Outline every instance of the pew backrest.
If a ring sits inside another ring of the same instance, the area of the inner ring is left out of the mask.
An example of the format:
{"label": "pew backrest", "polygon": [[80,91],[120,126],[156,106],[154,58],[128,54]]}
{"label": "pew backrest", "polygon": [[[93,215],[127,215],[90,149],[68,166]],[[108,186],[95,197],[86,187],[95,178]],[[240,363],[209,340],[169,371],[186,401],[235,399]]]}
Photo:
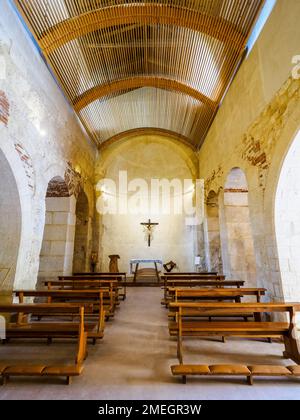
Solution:
{"label": "pew backrest", "polygon": [[217,276],[218,274],[218,272],[179,272],[167,273],[167,272],[162,275],[164,276],[170,277],[177,276],[199,276]]}
{"label": "pew backrest", "polygon": [[229,287],[240,287],[244,286],[245,282],[244,281],[236,280],[226,280],[222,281],[214,280],[194,280],[168,279],[165,286],[166,288],[175,287],[190,287],[188,288],[197,287],[216,287],[220,288]]}
{"label": "pew backrest", "polygon": [[290,317],[290,322],[295,322],[295,314],[300,311],[300,303],[242,303],[204,302],[171,302],[169,306],[177,311],[179,316],[184,315],[184,309],[196,309],[200,315],[209,315],[210,313],[215,314],[225,315],[230,314],[240,314],[245,312],[262,313],[272,313],[276,312],[283,313],[289,313]]}
{"label": "pew backrest", "polygon": [[55,314],[76,315],[79,317],[78,324],[78,342],[77,351],[75,359],[75,365],[81,365],[86,357],[87,337],[87,333],[85,330],[84,318],[85,314],[85,305],[73,304],[67,304],[62,304],[0,304],[0,313],[7,314],[18,314],[18,323],[22,323],[23,317],[25,315],[46,314]]}
{"label": "pew backrest", "polygon": [[236,299],[241,298],[245,296],[255,296],[258,302],[260,302],[260,297],[266,294],[266,289],[260,288],[240,288],[230,289],[232,288],[224,289],[217,288],[215,289],[191,289],[171,288],[168,290],[172,300],[176,301],[191,299],[191,300],[195,299],[208,298],[219,299],[217,298],[225,299]]}
{"label": "pew backrest", "polygon": [[89,280],[87,281],[107,280],[107,281],[114,280],[115,280],[122,283],[123,279],[122,275],[118,274],[116,275],[85,275],[79,276],[81,275],[67,276],[60,276],[59,275],[58,280],[62,281],[67,280],[73,280],[77,281],[79,280],[84,281]]}
{"label": "pew backrest", "polygon": [[208,280],[219,281],[223,281],[227,278],[226,277],[225,275],[205,275],[201,274],[187,275],[182,274],[172,275],[166,275],[166,274],[161,276],[162,281],[175,280],[186,280],[190,281],[195,280]]}

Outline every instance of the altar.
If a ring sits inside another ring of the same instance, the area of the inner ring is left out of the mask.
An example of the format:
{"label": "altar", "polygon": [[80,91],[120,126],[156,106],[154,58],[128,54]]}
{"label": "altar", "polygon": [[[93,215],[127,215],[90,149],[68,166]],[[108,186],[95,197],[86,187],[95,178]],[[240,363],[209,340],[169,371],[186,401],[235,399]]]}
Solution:
{"label": "altar", "polygon": [[136,282],[137,278],[138,271],[140,264],[154,264],[155,272],[156,277],[158,282],[160,282],[159,272],[158,265],[159,263],[162,267],[163,263],[162,260],[156,259],[134,259],[130,260],[130,270],[131,274],[134,274],[133,282]]}

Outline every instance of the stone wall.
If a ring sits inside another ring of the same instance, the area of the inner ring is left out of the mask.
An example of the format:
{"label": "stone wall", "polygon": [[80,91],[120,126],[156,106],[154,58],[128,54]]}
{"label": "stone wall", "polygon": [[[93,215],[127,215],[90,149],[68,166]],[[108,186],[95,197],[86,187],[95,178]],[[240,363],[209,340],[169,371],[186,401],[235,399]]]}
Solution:
{"label": "stone wall", "polygon": [[77,200],[76,207],[76,218],[75,235],[74,246],[73,269],[74,273],[89,271],[90,269],[90,258],[89,240],[90,236],[89,233],[91,229],[91,221],[89,215],[89,210],[88,201],[86,196],[83,190],[79,195]]}
{"label": "stone wall", "polygon": [[[181,271],[194,270],[194,257],[198,253],[194,246],[197,241],[197,228],[193,226],[186,226],[184,214],[175,214],[171,209],[171,214],[165,214],[161,211],[156,214],[151,214],[151,209],[146,208],[147,196],[141,196],[141,214],[98,215],[99,237],[99,267],[107,271],[109,262],[108,256],[112,254],[119,254],[121,258],[119,262],[119,269],[128,272],[130,259],[162,259],[164,263],[174,260]],[[195,152],[190,148],[177,141],[159,135],[142,135],[134,138],[124,139],[104,149],[96,166],[96,185],[102,178],[110,178],[118,183],[119,171],[126,171],[128,176],[128,183],[135,179],[142,179],[149,188],[152,179],[165,179],[171,181],[176,178],[181,182],[185,179],[196,180],[198,173],[198,161]],[[140,222],[147,222],[151,216],[153,222],[158,222],[159,226],[155,229],[150,249],[146,240],[146,236]],[[113,200],[115,192],[107,190],[107,201]],[[128,200],[133,196],[128,193]],[[161,203],[162,196],[158,195]],[[123,195],[117,197],[123,199]]]}
{"label": "stone wall", "polygon": [[74,196],[70,197],[46,197],[46,216],[42,247],[40,255],[39,274],[39,278],[45,279],[46,278],[51,279],[63,274],[68,275],[72,275],[75,229],[76,217],[75,213],[76,201]]}
{"label": "stone wall", "polygon": [[[97,151],[83,131],[78,121],[27,32],[8,2],[0,1],[0,61],[2,65],[0,73],[0,148],[14,176],[21,210],[16,216],[11,212],[12,223],[19,225],[21,230],[19,244],[13,230],[8,230],[8,222],[6,235],[11,236],[12,245],[19,251],[11,267],[16,266],[15,287],[34,287],[37,279],[46,212],[45,199],[49,181],[54,177],[73,178],[74,173],[80,174],[82,188],[86,189],[89,202],[91,202],[91,215],[93,214],[94,202],[93,182],[94,170],[94,162]],[[0,264],[6,260],[2,250],[5,250],[4,236],[0,236]],[[13,288],[13,275],[9,282],[5,282],[5,288]]]}
{"label": "stone wall", "polygon": [[276,193],[275,212],[275,226],[279,257],[279,265],[281,273],[283,292],[285,299],[292,301],[300,301],[300,203],[300,130],[286,157],[281,173]]}
{"label": "stone wall", "polygon": [[15,276],[18,250],[21,234],[21,210],[17,187],[15,179],[8,162],[0,149],[0,234],[1,241],[0,254],[0,289],[8,293]]}
{"label": "stone wall", "polygon": [[296,20],[300,13],[300,2],[291,2],[287,8],[285,0],[278,0],[268,22],[250,55],[244,62],[227,95],[199,153],[200,177],[204,178],[207,195],[211,189],[218,192],[224,189],[227,176],[232,168],[239,167],[245,172],[249,190],[249,206],[252,234],[254,242],[257,284],[268,288],[272,297],[276,299],[282,299],[283,295],[274,225],[275,194],[282,164],[287,151],[300,126],[300,80],[292,79],[292,56],[299,54],[300,28]]}
{"label": "stone wall", "polygon": [[9,112],[10,106],[8,100],[8,99],[3,91],[0,90],[0,123],[2,123],[6,126],[7,126],[9,117]]}
{"label": "stone wall", "polygon": [[207,231],[206,243],[207,253],[206,251],[207,267],[208,271],[215,271],[219,273],[223,273],[223,265],[221,252],[220,231],[219,201],[218,196],[215,192],[211,191],[207,198],[206,203],[206,233]]}

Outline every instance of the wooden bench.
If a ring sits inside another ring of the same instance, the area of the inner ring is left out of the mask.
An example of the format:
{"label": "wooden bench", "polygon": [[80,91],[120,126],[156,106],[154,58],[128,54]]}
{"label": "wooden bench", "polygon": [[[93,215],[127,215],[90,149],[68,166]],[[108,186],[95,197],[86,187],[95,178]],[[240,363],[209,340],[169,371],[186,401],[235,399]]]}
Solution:
{"label": "wooden bench", "polygon": [[11,363],[0,363],[0,375],[3,380],[3,385],[10,377],[17,376],[31,376],[54,377],[66,377],[66,383],[70,385],[72,377],[81,375],[83,368],[83,363],[87,355],[87,334],[84,321],[85,309],[83,305],[61,304],[11,304],[9,305],[0,305],[0,313],[9,315],[16,314],[20,327],[22,327],[22,321],[25,315],[44,313],[44,314],[53,313],[61,314],[78,317],[78,321],[73,323],[74,336],[76,336],[78,342],[77,351],[75,359],[75,363],[64,365],[60,364],[50,365],[40,363],[36,364],[16,363],[15,361]]}
{"label": "wooden bench", "polygon": [[205,288],[201,289],[195,289],[187,288],[189,289],[175,288],[170,288],[169,293],[173,301],[182,301],[186,300],[191,301],[196,301],[199,299],[209,299],[213,298],[222,300],[224,298],[240,299],[245,296],[255,296],[257,303],[261,302],[261,296],[264,296],[267,290],[263,288],[232,288],[222,289],[218,288],[214,289],[209,289]]}
{"label": "wooden bench", "polygon": [[58,276],[58,280],[77,280],[75,281],[82,280],[88,280],[92,281],[97,280],[114,280],[120,282],[122,281],[122,276],[118,274],[119,275],[111,275],[107,274],[103,275],[94,275],[89,274],[85,275],[81,275],[83,276],[75,275],[70,275],[62,276]]}
{"label": "wooden bench", "polygon": [[73,283],[73,288],[78,287],[79,283],[80,284],[85,287],[89,288],[107,286],[109,283],[115,294],[116,300],[116,304],[119,305],[120,300],[118,299],[122,296],[124,301],[124,296],[118,292],[123,288],[123,284],[116,278],[107,276],[101,278],[89,276],[84,277],[70,276],[61,276],[58,281],[51,281],[52,285],[59,286],[59,281],[62,286],[67,285]]}
{"label": "wooden bench", "polygon": [[122,293],[120,293],[120,297],[124,300],[126,299],[127,291],[127,274],[125,273],[114,273],[105,272],[101,273],[75,273],[74,275],[70,276],[59,276],[58,279],[61,280],[88,280],[92,281],[97,280],[114,280],[118,282],[119,286],[119,287],[123,289]]}
{"label": "wooden bench", "polygon": [[244,365],[230,365],[226,364],[222,365],[190,365],[183,364],[171,366],[171,371],[174,376],[181,376],[183,384],[187,382],[187,376],[203,376],[207,377],[211,376],[232,377],[246,377],[248,385],[253,385],[255,377],[280,377],[284,376],[287,377],[300,378],[300,366],[298,365],[286,366],[288,367],[277,365],[252,365],[248,366]]}
{"label": "wooden bench", "polygon": [[[241,302],[241,299],[246,296],[251,296],[255,297],[258,304],[261,300],[261,296],[265,295],[267,289],[259,288],[240,288],[230,289],[232,288],[224,289],[185,289],[169,288],[169,294],[172,302],[205,301],[214,301],[212,300],[224,301],[228,300],[237,302]],[[199,317],[199,313],[197,309],[188,309],[186,308],[184,312],[184,317]],[[249,317],[253,318],[253,313],[249,312],[242,314],[235,315],[233,314],[227,316],[232,317],[236,317],[244,318],[246,321]],[[176,314],[176,309],[170,307],[168,317],[170,318],[174,318]],[[261,320],[260,314],[254,314],[257,321]],[[209,321],[211,321],[215,316],[209,316]],[[224,317],[225,316],[216,314],[215,317]]]}
{"label": "wooden bench", "polygon": [[173,280],[208,280],[219,281],[223,281],[227,278],[226,277],[225,275],[221,275],[201,274],[192,274],[194,275],[186,274],[165,274],[161,276],[162,281]]}
{"label": "wooden bench", "polygon": [[106,291],[103,295],[103,300],[106,307],[106,318],[108,319],[114,316],[115,309],[119,304],[119,289],[117,281],[104,280],[98,281],[81,280],[57,281],[52,280],[50,281],[45,281],[44,284],[49,290],[90,290],[97,289]]}
{"label": "wooden bench", "polygon": [[[92,304],[92,311],[89,315],[90,320],[88,321],[86,315],[85,324],[85,328],[88,332],[88,338],[92,339],[95,345],[97,339],[102,339],[104,335],[105,323],[105,314],[106,306],[105,308],[103,297],[105,290],[98,290],[94,289],[95,290],[24,290],[14,291],[15,296],[18,297],[20,305],[24,303],[24,298],[46,298],[48,304],[61,302],[84,305]],[[41,330],[44,328],[44,324],[40,323],[36,324],[28,324],[28,330]],[[43,316],[56,316],[58,315],[49,313],[47,314],[36,314],[39,321]],[[20,335],[16,327],[12,334],[16,334]],[[64,329],[66,324],[63,324],[60,328]],[[108,305],[107,310],[110,310]],[[47,323],[46,328],[49,327]]]}
{"label": "wooden bench", "polygon": [[[183,358],[182,343],[183,337],[193,337],[214,336],[218,335],[225,336],[277,338],[282,337],[284,341],[285,348],[284,357],[291,359],[297,363],[300,363],[300,343],[298,340],[298,332],[296,322],[296,312],[300,311],[300,303],[206,303],[191,303],[175,302],[170,304],[170,307],[175,308],[177,312],[176,317],[178,326],[177,331],[177,354],[180,364],[183,365]],[[227,316],[229,314],[241,314],[245,312],[262,313],[289,313],[289,322],[240,322],[233,321],[211,322],[192,322],[188,319],[186,319],[184,313],[186,309],[193,309],[198,311],[200,316],[210,316],[215,314]]]}
{"label": "wooden bench", "polygon": [[172,272],[168,273],[166,272],[162,275],[165,276],[169,277],[178,276],[199,276],[197,275],[204,276],[214,276],[218,275],[218,272]]}
{"label": "wooden bench", "polygon": [[238,288],[243,287],[245,282],[237,280],[227,280],[222,281],[216,280],[191,280],[193,279],[187,280],[169,279],[164,281],[164,297],[161,302],[163,305],[167,306],[171,299],[169,292],[170,289],[179,288],[192,288],[199,287],[220,288],[233,287]]}
{"label": "wooden bench", "polygon": [[126,299],[127,293],[127,273],[125,272],[112,273],[110,272],[94,272],[96,273],[91,272],[87,273],[83,273],[74,273],[73,275],[77,277],[79,276],[82,277],[82,276],[86,277],[86,276],[102,278],[103,277],[108,277],[112,278],[116,277],[121,276],[122,281],[118,283],[122,283],[123,289],[123,293],[120,294],[120,297],[124,300]]}
{"label": "wooden bench", "polygon": [[[165,274],[161,276],[161,280],[163,281],[164,286],[165,294],[164,298],[166,299],[167,298],[166,293],[167,287],[172,285],[168,283],[171,282],[176,281],[181,282],[204,281],[225,281],[225,277],[223,274],[222,276],[214,274],[203,274],[199,273],[193,274],[186,274],[181,273],[177,274]],[[185,286],[188,287],[190,286]]]}

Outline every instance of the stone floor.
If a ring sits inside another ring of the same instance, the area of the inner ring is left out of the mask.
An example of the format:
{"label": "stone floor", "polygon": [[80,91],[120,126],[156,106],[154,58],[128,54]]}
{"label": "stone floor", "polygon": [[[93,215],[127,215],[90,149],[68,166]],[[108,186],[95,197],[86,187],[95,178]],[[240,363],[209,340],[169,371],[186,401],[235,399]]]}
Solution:
{"label": "stone floor", "polygon": [[[274,380],[266,379],[257,379],[253,387],[248,386],[243,378],[190,378],[187,385],[181,384],[179,380],[172,377],[170,373],[170,366],[176,362],[176,341],[168,337],[167,320],[167,312],[160,304],[162,293],[161,288],[129,288],[128,297],[117,312],[115,319],[107,324],[104,340],[95,346],[90,346],[83,376],[74,379],[73,384],[68,387],[60,379],[34,378],[14,378],[5,386],[0,388],[0,399],[118,399],[254,399],[300,399],[300,381],[283,378]],[[185,362],[210,363],[265,363],[292,364],[281,357],[283,348],[281,344],[235,339],[229,339],[225,345],[217,339],[186,339],[184,343]],[[55,343],[50,347],[40,343],[27,343],[22,346],[22,358],[30,360],[33,353],[36,360],[64,361],[67,357],[73,357],[75,350],[75,344]],[[20,345],[13,343],[0,347],[0,360],[20,359]]]}

